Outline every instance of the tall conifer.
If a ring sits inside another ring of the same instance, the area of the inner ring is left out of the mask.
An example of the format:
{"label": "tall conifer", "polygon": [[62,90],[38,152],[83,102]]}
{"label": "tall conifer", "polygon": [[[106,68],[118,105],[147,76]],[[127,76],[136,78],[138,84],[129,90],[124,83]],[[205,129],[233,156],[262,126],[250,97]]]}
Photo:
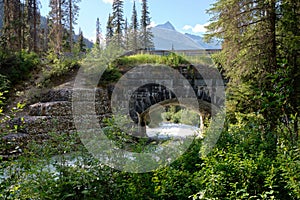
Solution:
{"label": "tall conifer", "polygon": [[146,49],[150,49],[154,48],[153,37],[153,33],[152,35],[151,28],[149,27],[151,20],[151,18],[150,18],[148,9],[147,0],[142,0],[142,9],[141,26],[141,43],[142,48]]}
{"label": "tall conifer", "polygon": [[124,26],[123,9],[123,0],[114,0],[112,5],[112,9],[113,13],[112,14],[112,24],[114,32],[115,38],[116,36],[116,41],[119,46],[123,46],[123,36]]}

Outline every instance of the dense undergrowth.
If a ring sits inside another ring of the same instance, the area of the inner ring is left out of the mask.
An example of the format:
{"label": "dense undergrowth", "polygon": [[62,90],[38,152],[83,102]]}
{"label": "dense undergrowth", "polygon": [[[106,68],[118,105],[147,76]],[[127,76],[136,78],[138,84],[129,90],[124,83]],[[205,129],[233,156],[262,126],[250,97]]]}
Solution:
{"label": "dense undergrowth", "polygon": [[14,53],[8,53],[1,51],[0,54],[0,91],[5,92],[3,91],[8,91],[12,88],[11,87],[20,82],[29,79],[31,76],[31,72],[40,64],[40,60],[36,53],[28,53],[25,51],[18,52]]}
{"label": "dense undergrowth", "polygon": [[[27,51],[23,50],[19,52],[6,52],[0,51],[0,91],[6,99],[2,101],[2,105],[8,104],[12,100],[8,97],[19,96],[13,93],[20,91],[29,90],[31,91],[26,91],[27,95],[23,95],[21,100],[30,99],[34,96],[39,96],[43,89],[52,87],[63,83],[75,74],[80,66],[80,61],[82,57],[74,55],[57,55],[52,52],[48,52],[46,56],[42,56],[32,52],[28,53]],[[24,94],[24,92],[20,92],[20,94]]]}
{"label": "dense undergrowth", "polygon": [[[43,77],[39,84],[43,87],[50,87],[56,84],[63,83],[65,78],[68,78],[65,76],[71,76],[76,73],[80,66],[80,61],[82,58],[78,56],[74,55],[61,55],[59,56],[52,52],[49,52],[44,62],[45,67],[42,69]],[[60,80],[61,78],[61,81],[57,81]]]}
{"label": "dense undergrowth", "polygon": [[[241,120],[234,124],[228,124],[228,131],[223,131],[214,150],[204,157],[199,154],[202,144],[201,140],[197,139],[183,155],[169,166],[162,167],[152,172],[140,174],[122,172],[103,165],[89,154],[82,145],[77,135],[50,133],[50,139],[41,143],[35,142],[30,143],[21,157],[16,160],[2,161],[0,167],[0,197],[4,199],[300,199],[300,193],[299,183],[300,177],[300,152],[296,144],[292,145],[282,137],[279,137],[277,148],[270,151],[268,144],[259,134],[262,117],[252,114],[245,116],[241,116]],[[118,129],[114,132],[110,128],[110,134],[118,134]],[[76,158],[74,163],[70,163],[71,158]],[[283,130],[280,134],[285,134],[288,130]]]}

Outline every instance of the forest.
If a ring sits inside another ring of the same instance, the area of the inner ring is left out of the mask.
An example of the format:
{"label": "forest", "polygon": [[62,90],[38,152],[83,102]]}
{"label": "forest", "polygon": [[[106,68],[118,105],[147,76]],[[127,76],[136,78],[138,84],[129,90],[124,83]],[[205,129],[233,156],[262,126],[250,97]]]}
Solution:
{"label": "forest", "polygon": [[[73,76],[90,59],[107,58],[109,67],[105,72],[104,83],[117,81],[122,75],[120,66],[132,66],[133,64],[162,63],[176,68],[179,64],[186,64],[186,60],[174,54],[160,57],[147,54],[123,57],[114,61],[109,60],[109,55],[118,55],[122,52],[129,52],[137,50],[155,50],[150,25],[151,17],[148,8],[152,2],[145,0],[134,2],[130,22],[124,19],[123,0],[113,0],[112,11],[107,20],[105,35],[101,32],[99,19],[95,20],[96,40],[92,47],[87,47],[82,30],[77,37],[74,30],[79,14],[79,0],[49,0],[50,11],[47,17],[40,16],[40,0],[2,0],[0,4],[2,12],[1,18],[0,57],[0,199],[181,199],[300,199],[300,130],[299,123],[300,101],[300,2],[295,0],[216,0],[207,11],[212,16],[205,35],[206,40],[217,39],[222,42],[222,50],[211,55],[214,65],[226,79],[225,122],[217,142],[208,154],[203,153],[204,146],[202,138],[195,138],[187,150],[176,161],[146,173],[132,173],[118,170],[102,164],[90,154],[80,140],[79,133],[63,133],[49,132],[46,139],[31,139],[27,141],[4,141],[5,136],[18,132],[19,126],[8,127],[9,122],[27,110],[27,103],[33,103],[43,91],[61,84],[68,80],[68,76]],[[119,119],[112,117],[105,119],[105,134],[112,139],[120,138],[136,144],[131,150],[137,152],[142,151],[145,141],[136,142],[126,136],[113,122]],[[210,120],[207,119],[203,133],[204,137],[211,134]],[[167,118],[179,120],[176,111],[167,113]],[[141,18],[137,18],[136,2],[141,2]],[[3,152],[18,152],[18,156],[6,157]],[[69,164],[72,156],[73,162]]]}

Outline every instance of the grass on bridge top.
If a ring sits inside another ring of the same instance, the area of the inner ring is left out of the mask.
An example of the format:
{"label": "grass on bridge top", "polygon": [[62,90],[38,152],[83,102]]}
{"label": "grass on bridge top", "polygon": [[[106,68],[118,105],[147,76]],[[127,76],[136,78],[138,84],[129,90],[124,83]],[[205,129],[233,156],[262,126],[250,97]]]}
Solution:
{"label": "grass on bridge top", "polygon": [[162,55],[148,54],[139,54],[121,57],[115,60],[111,65],[116,68],[123,69],[131,68],[132,67],[143,64],[152,64],[165,65],[176,68],[176,67],[189,65],[194,64],[200,64],[211,65],[212,63],[211,58],[207,55],[188,56],[176,54],[174,53],[170,53],[169,55],[165,55],[161,56]]}

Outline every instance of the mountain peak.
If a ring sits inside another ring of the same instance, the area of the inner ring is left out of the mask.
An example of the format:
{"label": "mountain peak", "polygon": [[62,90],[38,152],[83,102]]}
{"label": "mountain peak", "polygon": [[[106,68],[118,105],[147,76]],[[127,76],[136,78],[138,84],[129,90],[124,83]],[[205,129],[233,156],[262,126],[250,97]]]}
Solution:
{"label": "mountain peak", "polygon": [[172,24],[168,21],[166,23],[157,25],[156,27],[161,28],[167,29],[171,30],[176,31],[176,30]]}

